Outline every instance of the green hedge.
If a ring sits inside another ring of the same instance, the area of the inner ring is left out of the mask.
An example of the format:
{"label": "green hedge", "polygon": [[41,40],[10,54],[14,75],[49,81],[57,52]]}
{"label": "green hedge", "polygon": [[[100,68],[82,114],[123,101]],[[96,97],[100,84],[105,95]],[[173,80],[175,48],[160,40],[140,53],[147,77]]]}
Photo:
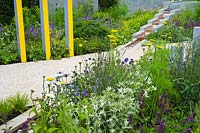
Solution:
{"label": "green hedge", "polygon": [[[0,0],[0,23],[4,25],[10,24],[11,23],[14,16],[14,0]],[[30,8],[34,6],[39,6],[39,0],[22,0],[23,6],[24,8],[25,6]]]}

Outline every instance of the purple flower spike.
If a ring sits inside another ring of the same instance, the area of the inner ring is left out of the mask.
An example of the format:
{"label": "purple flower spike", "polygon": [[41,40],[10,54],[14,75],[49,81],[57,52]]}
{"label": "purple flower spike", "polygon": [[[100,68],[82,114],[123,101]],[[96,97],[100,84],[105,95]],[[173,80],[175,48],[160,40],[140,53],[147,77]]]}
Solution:
{"label": "purple flower spike", "polygon": [[185,133],[189,133],[193,130],[191,128],[187,128],[184,132]]}
{"label": "purple flower spike", "polygon": [[164,132],[165,124],[164,120],[163,119],[160,123],[160,124],[157,129],[157,133],[163,133]]}
{"label": "purple flower spike", "polygon": [[139,124],[140,132],[140,133],[144,133],[144,130],[141,123]]}
{"label": "purple flower spike", "polygon": [[28,130],[29,126],[28,125],[28,121],[27,121],[23,123],[21,129],[22,127],[22,132],[26,132]]}
{"label": "purple flower spike", "polygon": [[7,117],[5,113],[6,112],[2,112],[2,118],[4,125],[7,121]]}
{"label": "purple flower spike", "polygon": [[130,126],[132,123],[133,125],[133,119],[131,113],[128,118]]}
{"label": "purple flower spike", "polygon": [[158,125],[160,122],[161,115],[160,112],[157,112],[155,124]]}

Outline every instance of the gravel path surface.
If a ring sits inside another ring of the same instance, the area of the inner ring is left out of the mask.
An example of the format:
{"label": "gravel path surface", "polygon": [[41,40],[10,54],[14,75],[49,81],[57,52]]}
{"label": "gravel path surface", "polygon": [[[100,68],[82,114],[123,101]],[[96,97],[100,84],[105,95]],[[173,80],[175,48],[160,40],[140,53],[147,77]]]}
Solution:
{"label": "gravel path surface", "polygon": [[[92,58],[96,57],[96,54],[87,54],[89,55],[77,56],[69,58],[66,58],[59,60],[39,61],[37,62],[19,63],[7,65],[0,65],[0,99],[5,98],[9,96],[15,95],[17,92],[30,94],[31,89],[35,90],[35,97],[39,97],[41,96],[42,88],[42,84],[43,76],[50,77],[54,76],[59,72],[70,73],[74,70],[74,66],[79,64],[80,61],[84,61],[86,59],[90,57]],[[140,43],[133,47],[126,47],[120,46],[120,52],[123,56],[122,58],[128,57],[137,60],[143,55],[143,50]]]}

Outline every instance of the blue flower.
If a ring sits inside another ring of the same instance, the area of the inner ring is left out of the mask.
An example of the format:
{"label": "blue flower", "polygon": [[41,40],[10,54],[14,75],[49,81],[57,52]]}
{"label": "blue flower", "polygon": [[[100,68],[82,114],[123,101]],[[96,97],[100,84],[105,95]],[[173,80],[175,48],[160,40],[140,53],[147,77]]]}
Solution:
{"label": "blue flower", "polygon": [[85,88],[82,92],[82,97],[85,98],[88,94],[87,95],[87,90]]}
{"label": "blue flower", "polygon": [[33,34],[35,30],[34,31],[34,27],[35,26],[31,25],[30,30]]}
{"label": "blue flower", "polygon": [[77,96],[81,96],[80,95],[79,91],[75,91],[75,95]]}
{"label": "blue flower", "polygon": [[0,32],[4,30],[2,29],[4,28],[0,27]]}
{"label": "blue flower", "polygon": [[52,24],[50,24],[50,29],[53,30],[54,29],[54,25]]}
{"label": "blue flower", "polygon": [[125,62],[129,62],[127,61],[130,59],[126,58],[124,60]]}

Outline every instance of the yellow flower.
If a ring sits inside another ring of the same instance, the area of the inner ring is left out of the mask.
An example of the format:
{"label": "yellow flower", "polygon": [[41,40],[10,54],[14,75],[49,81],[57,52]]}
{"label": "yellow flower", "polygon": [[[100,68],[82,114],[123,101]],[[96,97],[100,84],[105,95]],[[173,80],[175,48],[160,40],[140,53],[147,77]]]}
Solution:
{"label": "yellow flower", "polygon": [[155,40],[154,39],[150,39],[151,42],[155,42]]}
{"label": "yellow flower", "polygon": [[168,39],[172,39],[171,35],[169,38],[168,36]]}
{"label": "yellow flower", "polygon": [[163,49],[163,46],[159,45],[157,45],[156,48],[161,49]]}
{"label": "yellow flower", "polygon": [[67,82],[63,81],[59,83],[62,85],[66,85],[66,83]]}
{"label": "yellow flower", "polygon": [[161,35],[162,37],[166,37],[168,35]]}
{"label": "yellow flower", "polygon": [[118,30],[113,29],[110,31],[114,33],[118,32]]}
{"label": "yellow flower", "polygon": [[179,29],[185,29],[183,27],[179,27]]}
{"label": "yellow flower", "polygon": [[47,79],[48,81],[52,81],[56,78],[52,77],[48,77]]}
{"label": "yellow flower", "polygon": [[167,22],[163,22],[164,25],[167,25]]}
{"label": "yellow flower", "polygon": [[115,36],[113,35],[108,35],[109,38],[115,38]]}
{"label": "yellow flower", "polygon": [[115,42],[113,43],[111,44],[113,45],[117,45],[117,43]]}
{"label": "yellow flower", "polygon": [[109,41],[114,42],[118,41],[116,40],[118,39],[112,39]]}
{"label": "yellow flower", "polygon": [[153,45],[152,43],[147,43],[146,46],[150,46],[149,47]]}
{"label": "yellow flower", "polygon": [[79,47],[83,47],[83,43],[82,45],[80,42]]}

